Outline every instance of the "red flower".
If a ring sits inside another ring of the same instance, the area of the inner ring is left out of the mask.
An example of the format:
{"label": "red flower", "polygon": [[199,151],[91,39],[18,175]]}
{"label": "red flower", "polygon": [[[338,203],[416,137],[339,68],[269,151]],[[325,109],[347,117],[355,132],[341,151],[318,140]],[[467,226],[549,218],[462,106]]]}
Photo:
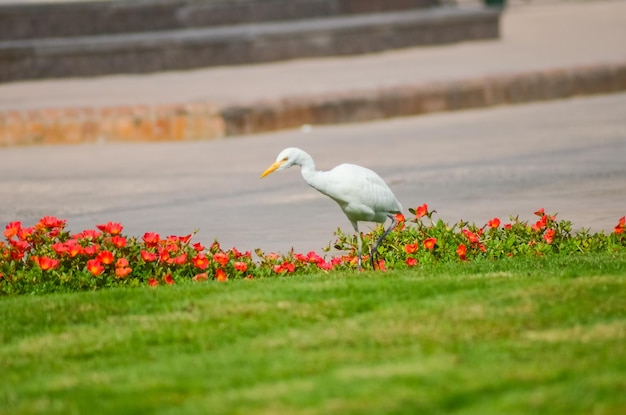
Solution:
{"label": "red flower", "polygon": [[422,204],[424,205],[418,206],[415,210],[415,214],[416,218],[420,218],[428,214],[428,205],[426,204]]}
{"label": "red flower", "polygon": [[196,267],[203,270],[207,268],[209,264],[209,262],[208,258],[204,255],[198,255],[191,259],[191,260],[195,267]]}
{"label": "red flower", "polygon": [[65,220],[61,220],[55,217],[49,216],[44,216],[44,217],[40,219],[38,223],[34,226],[38,229],[47,229],[62,228],[64,227],[66,222]]}
{"label": "red flower", "polygon": [[436,244],[437,240],[436,238],[429,238],[424,241],[424,248],[430,250],[434,249]]}
{"label": "red flower", "polygon": [[501,222],[500,223],[500,219],[496,217],[490,220],[489,220],[487,225],[492,228],[494,228],[494,229],[499,227]]}
{"label": "red flower", "polygon": [[461,260],[466,260],[466,253],[467,249],[465,245],[460,243],[456,251],[457,254]]}
{"label": "red flower", "polygon": [[394,216],[397,222],[400,223],[401,223],[405,222],[405,218],[403,214],[401,213],[396,213]]}
{"label": "red flower", "polygon": [[116,235],[120,234],[123,229],[123,226],[119,223],[109,222],[105,224],[96,225],[97,228],[104,233],[106,233],[113,236]]}
{"label": "red flower", "polygon": [[83,249],[78,243],[76,239],[71,239],[65,242],[65,244],[67,248],[67,252],[70,257],[73,258],[82,253]]}
{"label": "red flower", "polygon": [[21,228],[21,222],[17,221],[19,222],[10,222],[10,223],[6,225],[5,229],[4,234],[7,239],[10,239],[18,234],[18,232]]}
{"label": "red flower", "polygon": [[22,228],[18,229],[18,231],[17,235],[20,240],[25,241],[29,239],[32,235],[34,233],[35,229],[34,227],[29,227],[31,228]]}
{"label": "red flower", "polygon": [[177,256],[178,257],[173,258],[172,262],[177,265],[184,265],[187,260],[187,253],[183,253]]}
{"label": "red flower", "polygon": [[221,252],[217,252],[219,253],[214,254],[213,259],[215,261],[221,265],[224,266],[227,264],[229,259],[227,255]]}
{"label": "red flower", "polygon": [[193,243],[193,248],[197,251],[199,252],[205,250],[205,247],[199,242],[194,244]]}
{"label": "red flower", "polygon": [[192,234],[188,234],[188,235],[178,237],[178,241],[184,244],[186,244],[192,238]]}
{"label": "red flower", "polygon": [[205,281],[209,278],[208,277],[207,273],[199,273],[201,274],[196,274],[193,278],[192,276],[192,280],[199,282],[200,281]]}
{"label": "red flower", "polygon": [[143,240],[146,245],[146,246],[150,247],[155,246],[159,243],[160,239],[160,238],[159,234],[152,232],[148,232],[143,235]]}
{"label": "red flower", "polygon": [[540,209],[534,212],[534,214],[541,217],[545,215],[545,210],[544,208],[540,208]]}
{"label": "red flower", "polygon": [[407,244],[404,246],[404,250],[407,254],[411,254],[415,253],[418,249],[418,244],[416,243],[412,243],[414,244]]}
{"label": "red flower", "polygon": [[549,244],[552,244],[555,233],[555,230],[553,229],[549,229],[544,233],[543,237],[545,241]]}
{"label": "red flower", "polygon": [[51,247],[55,252],[59,256],[64,254],[68,252],[69,248],[68,247],[65,243],[61,242],[57,242],[53,244],[52,243]]}
{"label": "red flower", "polygon": [[45,271],[53,269],[57,267],[59,263],[59,259],[53,259],[49,257],[45,256],[38,257],[36,256],[31,256],[32,260],[39,266],[41,270]]}
{"label": "red flower", "polygon": [[97,255],[96,259],[100,261],[101,263],[105,265],[109,265],[113,263],[114,261],[114,256],[112,252],[108,251],[102,251]]}
{"label": "red flower", "polygon": [[126,246],[127,242],[127,239],[124,237],[118,235],[111,237],[111,241],[112,245],[118,248],[122,248]]}
{"label": "red flower", "polygon": [[[537,232],[540,231],[546,227],[548,223],[548,219],[549,219],[548,215],[543,215],[540,220],[535,223],[531,227],[532,230]],[[554,220],[554,216],[550,219]]]}
{"label": "red flower", "polygon": [[158,285],[159,284],[157,280],[151,277],[149,280],[149,286],[154,287]]}
{"label": "red flower", "polygon": [[295,266],[294,264],[287,261],[285,261],[281,264],[278,264],[273,267],[274,272],[279,274],[287,272],[292,273],[295,271]]}
{"label": "red flower", "polygon": [[470,243],[474,244],[479,243],[479,239],[477,235],[469,230],[467,229],[463,229],[462,232],[468,239]]}
{"label": "red flower", "polygon": [[377,261],[377,264],[375,264],[375,269],[377,269],[381,271],[386,271],[385,262],[385,260],[383,259],[381,259]]}
{"label": "red flower", "polygon": [[626,226],[626,216],[622,216],[619,220],[618,224],[615,226],[614,231],[615,234],[620,234],[625,232]]}
{"label": "red flower", "polygon": [[406,259],[406,263],[409,267],[413,267],[413,266],[417,265],[417,259],[409,257],[409,258]]}
{"label": "red flower", "polygon": [[322,261],[317,263],[318,268],[328,271],[333,269],[334,267],[332,263],[329,263],[324,260]]}
{"label": "red flower", "polygon": [[223,282],[228,280],[228,278],[226,274],[223,269],[219,268],[218,268],[215,273],[215,279],[218,281]]}
{"label": "red flower", "polygon": [[152,262],[157,260],[158,259],[157,255],[151,252],[145,250],[141,250],[140,254],[142,259],[146,262]]}
{"label": "red flower", "polygon": [[73,239],[93,239],[91,240],[98,238],[101,234],[101,233],[95,230],[84,230],[84,231],[78,234],[72,236]]}
{"label": "red flower", "polygon": [[246,272],[247,268],[247,264],[244,262],[238,261],[233,264],[235,270],[242,272]]}
{"label": "red flower", "polygon": [[92,256],[96,255],[99,251],[100,250],[100,246],[97,244],[93,244],[86,247],[83,247],[81,251],[82,254],[88,256]]}
{"label": "red flower", "polygon": [[104,268],[100,261],[96,259],[90,259],[92,260],[88,260],[86,266],[88,271],[95,276],[97,276],[101,274],[104,270]]}
{"label": "red flower", "polygon": [[174,280],[171,274],[170,275],[169,273],[164,276],[164,282],[169,285],[173,285],[174,284]]}

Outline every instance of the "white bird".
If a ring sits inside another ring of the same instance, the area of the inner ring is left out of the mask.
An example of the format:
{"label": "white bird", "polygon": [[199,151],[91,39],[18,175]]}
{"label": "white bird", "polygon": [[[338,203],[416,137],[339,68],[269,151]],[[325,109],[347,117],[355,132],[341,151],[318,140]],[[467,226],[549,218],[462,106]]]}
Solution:
{"label": "white bird", "polygon": [[358,227],[358,221],[384,223],[388,217],[392,222],[377,241],[371,250],[370,261],[374,270],[374,256],[381,242],[398,223],[394,214],[402,212],[402,207],[391,190],[379,175],[370,169],[352,164],[341,164],[328,171],[317,171],[313,158],[303,150],[296,148],[286,148],[279,153],[275,162],[261,174],[261,179],[275,171],[280,171],[295,165],[301,166],[301,174],[305,181],[312,187],[336,201],[350,221],[357,235],[358,253],[358,269],[362,268],[362,239]]}

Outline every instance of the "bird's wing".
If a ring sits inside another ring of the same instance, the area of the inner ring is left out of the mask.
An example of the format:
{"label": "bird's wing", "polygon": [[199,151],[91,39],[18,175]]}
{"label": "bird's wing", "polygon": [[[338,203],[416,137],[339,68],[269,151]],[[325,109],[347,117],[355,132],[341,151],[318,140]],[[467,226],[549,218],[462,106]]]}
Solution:
{"label": "bird's wing", "polygon": [[338,202],[347,214],[352,210],[366,216],[371,216],[370,219],[363,218],[358,220],[373,220],[375,215],[385,212],[401,212],[401,207],[391,190],[379,175],[373,171],[364,167],[351,164],[342,164],[329,171],[323,173],[323,186],[315,188]]}

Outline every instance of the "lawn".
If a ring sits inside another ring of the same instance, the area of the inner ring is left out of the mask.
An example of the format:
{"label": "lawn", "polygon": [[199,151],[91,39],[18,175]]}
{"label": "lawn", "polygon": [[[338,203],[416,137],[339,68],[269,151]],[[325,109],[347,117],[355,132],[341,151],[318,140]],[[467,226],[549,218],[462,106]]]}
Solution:
{"label": "lawn", "polygon": [[102,291],[0,298],[1,337],[0,364],[3,385],[0,394],[0,414],[234,413],[345,414],[355,413],[558,414],[626,414],[626,255],[596,254],[588,255],[459,263],[386,272],[338,272],[244,280],[191,282],[169,286],[106,289]]}

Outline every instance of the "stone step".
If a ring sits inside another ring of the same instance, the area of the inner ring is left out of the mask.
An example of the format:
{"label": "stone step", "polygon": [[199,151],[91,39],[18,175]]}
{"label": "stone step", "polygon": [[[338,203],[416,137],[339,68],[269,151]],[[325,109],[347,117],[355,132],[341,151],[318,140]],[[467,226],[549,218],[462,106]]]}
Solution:
{"label": "stone step", "polygon": [[231,26],[64,38],[17,40],[0,42],[0,82],[43,78],[89,76],[123,73],[145,73],[213,66],[245,64],[302,58],[372,53],[392,49],[484,39],[498,38],[501,9],[481,7],[466,8],[448,7],[433,8],[279,22],[257,23]]}
{"label": "stone step", "polygon": [[313,18],[406,10],[437,6],[440,0],[208,0],[122,0],[43,3],[20,3],[16,0],[15,4],[0,4],[0,41],[5,40],[83,36],[106,34],[143,32],[266,22],[308,19]]}

